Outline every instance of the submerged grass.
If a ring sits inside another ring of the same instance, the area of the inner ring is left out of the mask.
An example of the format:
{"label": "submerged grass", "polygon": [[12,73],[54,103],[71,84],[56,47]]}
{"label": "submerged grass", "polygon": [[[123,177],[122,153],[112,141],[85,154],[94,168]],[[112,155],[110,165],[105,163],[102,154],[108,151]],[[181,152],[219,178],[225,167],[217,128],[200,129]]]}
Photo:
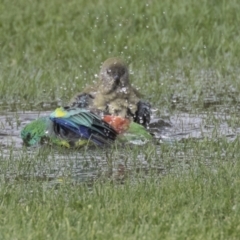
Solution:
{"label": "submerged grass", "polygon": [[[23,179],[15,179],[15,181],[1,181],[0,194],[0,237],[4,239],[121,239],[232,239],[238,239],[240,231],[239,224],[239,215],[240,211],[239,202],[240,198],[239,157],[238,149],[239,145],[238,141],[227,145],[226,141],[222,140],[217,143],[209,142],[191,144],[185,154],[185,160],[189,159],[189,167],[184,170],[180,167],[175,167],[173,172],[161,177],[153,173],[144,179],[135,176],[134,180],[127,179],[124,184],[120,184],[116,181],[108,180],[101,178],[92,184],[76,184],[66,180],[57,185],[48,185],[33,178],[27,181]],[[165,146],[163,159],[171,164],[171,158],[173,150],[171,146]],[[232,156],[222,154],[231,148]],[[197,149],[201,152],[196,154]],[[220,145],[222,150],[218,151]],[[196,156],[192,156],[195,152]]]}
{"label": "submerged grass", "polygon": [[[55,158],[54,150],[48,149],[40,149],[27,158],[28,152],[22,152],[18,161],[12,157],[1,156],[0,215],[0,237],[5,239],[124,239],[238,239],[240,231],[239,222],[240,181],[239,172],[240,168],[239,159],[239,139],[230,142],[223,138],[215,141],[204,140],[195,142],[191,141],[180,142],[171,145],[167,144],[162,145],[160,155],[155,152],[160,150],[155,146],[147,146],[144,150],[137,148],[128,151],[112,150],[106,151],[108,162],[108,173],[104,174],[103,167],[97,180],[81,183],[71,180],[71,166],[75,162],[65,153],[66,158],[63,162]],[[124,156],[132,156],[121,162],[126,170],[120,169],[118,173],[111,173],[118,158]],[[53,179],[47,177],[51,171],[53,161],[58,161],[58,169],[62,171],[60,178],[58,173]],[[160,175],[155,166],[160,162],[166,173]],[[145,160],[138,160],[136,155],[143,154]],[[127,171],[130,165],[135,165],[131,170]],[[49,165],[49,173],[47,167],[42,165]],[[97,158],[95,164],[100,163]],[[148,172],[146,173],[146,163]]]}
{"label": "submerged grass", "polygon": [[[77,0],[62,1],[1,0],[0,5],[0,90],[0,102],[2,110],[37,110],[45,108],[52,110],[58,105],[64,104],[87,83],[92,82],[99,70],[100,63],[110,56],[121,56],[129,63],[131,71],[131,80],[154,106],[158,107],[161,115],[182,111],[196,114],[206,112],[206,126],[215,127],[212,138],[195,141],[191,139],[176,143],[130,149],[112,149],[102,155],[97,153],[86,157],[84,152],[77,153],[74,162],[70,152],[63,151],[57,154],[54,149],[7,149],[1,146],[0,165],[0,239],[217,239],[239,239],[240,165],[239,141],[237,137],[231,141],[218,134],[220,123],[227,122],[234,130],[235,137],[239,130],[239,93],[240,89],[239,72],[239,17],[240,6],[237,0],[227,1],[223,0],[143,1],[132,0],[114,1],[105,0],[95,1]],[[72,180],[72,172],[78,170],[77,176],[89,173],[88,181],[81,183]],[[11,119],[5,121],[11,123],[11,129],[21,128],[21,116],[16,116],[16,122]],[[216,118],[212,111],[224,113],[227,119]],[[80,154],[87,160],[80,163],[76,160]],[[98,179],[92,180],[91,175],[95,170]],[[1,130],[7,131],[1,123]]]}

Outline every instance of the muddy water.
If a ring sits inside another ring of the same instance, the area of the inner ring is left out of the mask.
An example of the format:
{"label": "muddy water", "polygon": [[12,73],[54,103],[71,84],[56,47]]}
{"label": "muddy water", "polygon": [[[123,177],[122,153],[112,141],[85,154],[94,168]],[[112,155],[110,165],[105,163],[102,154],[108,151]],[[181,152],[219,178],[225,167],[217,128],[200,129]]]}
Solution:
{"label": "muddy water", "polygon": [[[111,149],[98,149],[67,150],[36,148],[25,148],[20,137],[20,131],[26,124],[39,117],[48,115],[50,112],[19,111],[17,112],[0,112],[0,142],[1,150],[0,175],[8,179],[26,179],[34,177],[40,180],[47,180],[55,183],[71,179],[75,181],[90,181],[104,177],[113,178],[121,181],[126,177],[132,177],[136,174],[142,173],[146,177],[151,170],[163,174],[168,171],[166,162],[161,159],[161,143],[171,144],[174,142],[180,142],[187,139],[191,139],[200,140],[204,138],[213,138],[225,136],[231,141],[239,134],[240,129],[234,129],[228,126],[228,116],[217,113],[211,113],[211,118],[208,113],[197,114],[180,113],[164,119],[154,116],[151,122],[149,130],[155,134],[157,141],[156,145],[148,146],[147,153],[141,146],[134,149],[117,148]],[[30,162],[27,168],[27,162]]]}

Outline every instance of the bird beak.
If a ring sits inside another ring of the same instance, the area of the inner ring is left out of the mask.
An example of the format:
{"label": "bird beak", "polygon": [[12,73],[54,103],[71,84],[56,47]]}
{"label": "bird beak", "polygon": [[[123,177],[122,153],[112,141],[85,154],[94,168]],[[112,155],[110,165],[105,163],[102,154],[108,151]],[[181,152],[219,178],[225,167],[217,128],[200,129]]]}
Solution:
{"label": "bird beak", "polygon": [[114,79],[117,85],[120,83],[120,76],[118,75],[116,75],[115,74]]}

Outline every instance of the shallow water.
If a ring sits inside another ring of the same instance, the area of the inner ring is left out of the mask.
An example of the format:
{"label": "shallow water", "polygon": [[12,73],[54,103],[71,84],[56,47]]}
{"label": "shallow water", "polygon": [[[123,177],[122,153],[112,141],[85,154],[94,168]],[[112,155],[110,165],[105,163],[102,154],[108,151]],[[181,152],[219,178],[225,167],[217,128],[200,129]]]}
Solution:
{"label": "shallow water", "polygon": [[[188,162],[179,157],[180,161],[170,164],[161,157],[161,150],[162,144],[167,144],[171,145],[174,143],[189,140],[201,140],[205,138],[214,139],[225,136],[230,141],[236,137],[240,130],[239,128],[233,129],[228,124],[229,116],[218,113],[203,113],[199,114],[179,113],[163,119],[153,115],[149,130],[155,134],[157,140],[156,145],[152,144],[146,147],[136,146],[124,148],[98,149],[83,149],[79,150],[55,149],[43,147],[27,148],[22,145],[22,141],[20,137],[20,131],[26,124],[39,117],[48,115],[50,111],[19,111],[17,112],[0,112],[0,136],[1,154],[2,158],[0,174],[6,180],[24,180],[33,178],[43,181],[47,180],[53,183],[59,183],[63,181],[85,181],[89,182],[103,178],[111,178],[115,180],[122,181],[127,178],[133,178],[136,174],[147,178],[149,172],[164,174],[170,171],[174,168],[174,164],[182,164],[182,168],[187,168]],[[179,156],[184,154],[181,150]],[[25,163],[29,162],[29,166]]]}

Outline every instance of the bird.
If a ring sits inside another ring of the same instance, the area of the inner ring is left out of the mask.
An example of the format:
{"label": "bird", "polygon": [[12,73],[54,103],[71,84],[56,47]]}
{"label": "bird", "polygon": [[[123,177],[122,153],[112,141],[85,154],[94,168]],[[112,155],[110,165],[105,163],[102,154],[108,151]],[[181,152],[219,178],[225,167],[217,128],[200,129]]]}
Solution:
{"label": "bird", "polygon": [[104,115],[102,119],[113,127],[118,134],[119,134],[123,133],[127,131],[131,123],[129,119],[127,118],[123,118],[119,116],[109,115]]}
{"label": "bird", "polygon": [[116,142],[124,143],[125,144],[140,140],[149,141],[152,139],[152,135],[148,132],[146,128],[139,124],[129,120],[129,119],[111,115],[106,115],[102,118],[88,110],[87,109],[77,108],[67,106],[58,108],[48,116],[41,117],[27,124],[21,131],[21,135],[24,145],[29,146],[35,146],[45,144],[56,145],[71,148],[79,148],[87,145],[103,147],[104,146],[109,146]]}
{"label": "bird", "polygon": [[115,140],[118,133],[113,127],[103,120],[98,116],[89,110],[80,108],[72,108],[68,107],[60,107],[58,108],[48,116],[41,117],[31,122],[24,127],[20,133],[22,138],[25,145],[30,146],[41,144],[45,143],[45,142],[67,147],[80,147],[89,144],[93,145],[100,146],[108,145]]}
{"label": "bird", "polygon": [[129,73],[128,68],[125,62],[121,58],[113,57],[108,59],[102,64],[99,75],[99,81],[93,86],[89,86],[84,89],[81,93],[79,93],[71,99],[68,105],[72,107],[88,108],[95,112],[99,115],[110,115],[119,116],[123,118],[128,118],[135,122],[147,127],[150,121],[151,113],[151,105],[141,99],[141,95],[131,84],[129,80]]}
{"label": "bird", "polygon": [[152,142],[154,138],[154,134],[149,133],[146,128],[140,124],[137,123],[129,120],[129,119],[111,115],[105,115],[103,118],[104,121],[108,123],[117,131],[118,135],[116,140],[121,143],[126,144],[130,143],[140,145],[144,144],[151,141]]}

